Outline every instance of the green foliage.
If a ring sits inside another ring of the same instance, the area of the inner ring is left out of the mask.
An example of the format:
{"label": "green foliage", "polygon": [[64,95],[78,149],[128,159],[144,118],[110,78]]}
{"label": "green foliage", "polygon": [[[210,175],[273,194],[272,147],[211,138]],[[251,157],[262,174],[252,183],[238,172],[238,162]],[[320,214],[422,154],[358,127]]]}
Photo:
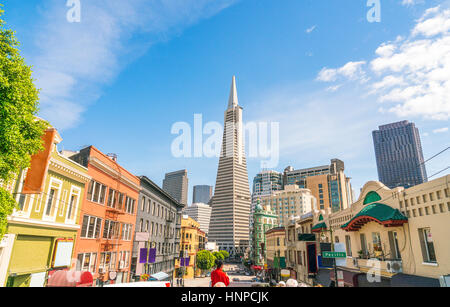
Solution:
{"label": "green foliage", "polygon": [[0,189],[0,239],[2,238],[6,231],[7,221],[7,216],[11,214],[16,204],[15,200],[12,197],[10,193],[1,188]]}
{"label": "green foliage", "polygon": [[219,252],[223,255],[224,259],[228,259],[230,256],[230,255],[226,250],[222,250]]}
{"label": "green foliage", "polygon": [[220,252],[217,252],[217,251],[213,253],[214,257],[219,260],[223,260],[225,259],[224,255]]}
{"label": "green foliage", "polygon": [[196,263],[197,267],[202,270],[209,270],[213,267],[215,262],[215,258],[213,254],[210,251],[204,250],[197,252],[197,256]]}
{"label": "green foliage", "polygon": [[[38,110],[38,91],[33,83],[31,67],[27,65],[19,53],[19,43],[16,39],[13,31],[4,28],[5,23],[1,18],[3,11],[0,5],[0,181],[4,183],[13,181],[21,170],[29,167],[31,156],[43,148],[41,137],[48,123],[36,118]],[[6,225],[6,216],[11,213],[15,205],[14,200],[6,195],[7,191],[0,189],[1,193],[0,204],[0,239],[3,235]]]}

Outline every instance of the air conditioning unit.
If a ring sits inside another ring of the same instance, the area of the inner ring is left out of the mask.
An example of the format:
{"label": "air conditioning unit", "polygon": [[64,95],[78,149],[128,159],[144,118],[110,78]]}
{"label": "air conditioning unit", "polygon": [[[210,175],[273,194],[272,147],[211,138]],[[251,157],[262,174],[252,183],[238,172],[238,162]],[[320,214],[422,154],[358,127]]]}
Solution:
{"label": "air conditioning unit", "polygon": [[392,273],[401,273],[402,271],[402,261],[386,261],[387,272]]}

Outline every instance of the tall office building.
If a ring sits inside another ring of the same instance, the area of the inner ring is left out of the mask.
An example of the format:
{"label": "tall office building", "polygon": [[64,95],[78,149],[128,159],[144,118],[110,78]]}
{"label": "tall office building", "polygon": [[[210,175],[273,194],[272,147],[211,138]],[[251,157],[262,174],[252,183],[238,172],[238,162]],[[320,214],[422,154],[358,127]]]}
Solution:
{"label": "tall office building", "polygon": [[175,172],[167,173],[163,182],[163,190],[170,194],[175,199],[182,204],[186,206],[188,202],[188,183],[187,170],[181,170]]}
{"label": "tall office building", "polygon": [[402,121],[385,125],[379,126],[379,130],[373,131],[373,139],[377,164],[378,173],[380,181],[390,188],[401,186],[406,188],[423,183],[427,181],[427,175],[423,155],[419,132],[414,123],[410,123],[407,121]]}
{"label": "tall office building", "polygon": [[197,185],[193,187],[193,203],[201,203],[208,204],[212,197],[213,189],[213,187],[208,185]]}
{"label": "tall office building", "polygon": [[246,161],[244,143],[242,120],[242,107],[239,107],[236,86],[235,77],[233,77],[229,99],[228,107],[225,113],[223,141],[221,154],[219,161],[215,191],[212,201],[212,214],[209,232],[209,242],[215,241],[220,248],[226,250],[233,256],[246,253],[249,246],[249,221],[251,201],[250,194]]}
{"label": "tall office building", "polygon": [[195,203],[190,206],[185,208],[184,210],[184,214],[188,215],[190,217],[200,224],[200,229],[208,235],[209,231],[211,215],[212,208],[208,205],[204,203]]}
{"label": "tall office building", "polygon": [[310,190],[312,194],[317,200],[318,204],[318,208],[322,210],[331,208],[332,212],[336,212],[348,208],[353,202],[353,195],[350,180],[351,178],[345,176],[344,171],[344,162],[338,159],[332,159],[330,165],[319,166],[305,169],[295,170],[291,167],[286,168],[283,175],[283,186],[295,184],[301,188],[305,188]]}

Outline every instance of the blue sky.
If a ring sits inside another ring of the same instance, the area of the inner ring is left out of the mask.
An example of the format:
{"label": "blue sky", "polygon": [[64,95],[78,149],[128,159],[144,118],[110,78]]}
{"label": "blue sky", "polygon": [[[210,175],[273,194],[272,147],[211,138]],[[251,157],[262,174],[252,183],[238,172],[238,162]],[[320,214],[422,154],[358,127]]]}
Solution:
{"label": "blue sky", "polygon": [[[196,184],[215,184],[218,158],[173,158],[169,147],[176,136],[171,135],[171,126],[178,121],[193,123],[194,113],[202,113],[204,121],[223,121],[232,76],[236,74],[239,100],[244,109],[244,121],[280,121],[280,162],[277,170],[281,171],[289,165],[299,168],[328,164],[331,158],[342,158],[356,191],[367,181],[377,178],[371,131],[382,124],[407,119],[416,123],[422,135],[422,143],[426,159],[449,145],[450,89],[448,71],[450,71],[449,31],[450,17],[448,1],[381,0],[381,23],[368,23],[366,16],[368,9],[365,0],[284,0],[193,0],[149,1],[81,0],[81,23],[69,23],[66,19],[66,0],[1,0],[6,11],[4,18],[22,43],[22,52],[28,63],[33,65],[38,85],[41,89],[41,114],[61,131],[64,149],[76,150],[92,144],[104,152],[118,154],[119,162],[137,175],[144,174],[161,184],[165,172],[188,168],[191,189]],[[429,162],[426,169],[430,175],[448,166],[450,156],[448,152]],[[248,163],[250,182],[259,169],[259,159],[250,159]]]}

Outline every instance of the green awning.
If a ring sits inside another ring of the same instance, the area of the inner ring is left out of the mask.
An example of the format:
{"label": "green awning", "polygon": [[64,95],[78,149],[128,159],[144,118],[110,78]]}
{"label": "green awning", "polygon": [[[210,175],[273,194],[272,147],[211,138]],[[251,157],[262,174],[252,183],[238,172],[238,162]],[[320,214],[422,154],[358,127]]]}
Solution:
{"label": "green awning", "polygon": [[373,203],[366,206],[348,222],[340,227],[348,231],[355,231],[359,230],[362,226],[371,221],[374,221],[378,223],[388,227],[399,226],[408,221],[407,217],[406,217],[397,209],[395,209],[387,205],[379,203]]}
{"label": "green awning", "polygon": [[312,227],[312,231],[315,232],[320,232],[322,230],[327,229],[327,227],[325,222],[320,222],[322,223],[319,223]]}
{"label": "green awning", "polygon": [[303,241],[307,242],[316,241],[316,235],[314,234],[298,234],[298,241]]}

